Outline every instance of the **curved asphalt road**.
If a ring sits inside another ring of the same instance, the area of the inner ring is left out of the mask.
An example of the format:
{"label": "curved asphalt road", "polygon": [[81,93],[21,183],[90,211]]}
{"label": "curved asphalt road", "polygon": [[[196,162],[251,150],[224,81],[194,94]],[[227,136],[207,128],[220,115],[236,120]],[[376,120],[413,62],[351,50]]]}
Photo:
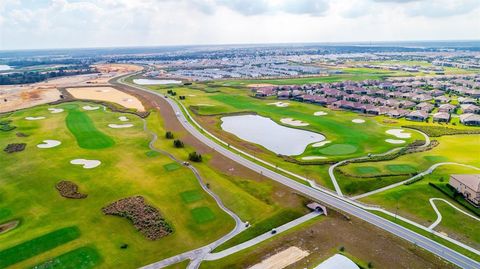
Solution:
{"label": "curved asphalt road", "polygon": [[256,171],[267,177],[293,189],[313,199],[352,215],[400,237],[445,259],[462,268],[480,268],[480,263],[428,238],[358,207],[350,203],[341,197],[332,195],[329,193],[312,188],[266,168],[243,157],[219,145],[203,134],[188,122],[177,103],[169,98],[165,98],[162,94],[137,86],[123,83],[123,77],[118,80],[119,83],[141,91],[145,91],[166,99],[172,108],[177,114],[180,122],[186,130],[199,140],[224,156],[254,171]]}

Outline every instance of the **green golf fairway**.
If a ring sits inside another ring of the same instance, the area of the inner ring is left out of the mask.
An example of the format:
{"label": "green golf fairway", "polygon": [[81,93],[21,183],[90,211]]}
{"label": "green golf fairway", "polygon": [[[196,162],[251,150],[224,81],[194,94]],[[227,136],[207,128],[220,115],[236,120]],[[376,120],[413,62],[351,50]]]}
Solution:
{"label": "green golf fairway", "polygon": [[75,137],[79,146],[86,149],[101,149],[110,147],[115,144],[114,140],[110,137],[101,132],[97,129],[88,115],[76,109],[73,109],[68,112],[66,119],[67,126],[70,131]]}

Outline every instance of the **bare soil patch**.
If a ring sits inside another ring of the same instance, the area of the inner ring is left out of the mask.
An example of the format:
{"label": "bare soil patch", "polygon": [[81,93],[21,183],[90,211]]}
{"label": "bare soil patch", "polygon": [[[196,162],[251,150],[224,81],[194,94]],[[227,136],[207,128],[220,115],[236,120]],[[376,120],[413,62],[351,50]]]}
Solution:
{"label": "bare soil patch", "polygon": [[77,87],[75,88],[67,88],[66,90],[75,98],[79,99],[96,100],[116,103],[124,107],[137,110],[142,112],[146,110],[141,101],[134,96],[118,90],[112,87]]}
{"label": "bare soil patch", "polygon": [[20,221],[18,220],[12,220],[5,223],[0,224],[0,234],[2,234],[14,229],[20,224]]}
{"label": "bare soil patch", "polygon": [[13,144],[8,144],[6,148],[4,150],[5,152],[10,153],[19,152],[23,151],[26,147],[26,143],[11,143]]}
{"label": "bare soil patch", "polygon": [[105,215],[113,215],[126,218],[133,222],[134,226],[150,240],[156,240],[168,235],[174,231],[171,227],[161,215],[157,209],[147,204],[142,196],[135,196],[133,197],[123,198],[101,209]]}
{"label": "bare soil patch", "polygon": [[266,259],[259,263],[249,268],[250,269],[281,269],[300,260],[309,255],[309,252],[303,250],[295,246],[292,246],[275,254]]}
{"label": "bare soil patch", "polygon": [[68,198],[71,199],[83,199],[87,197],[87,194],[83,194],[78,192],[78,185],[73,182],[69,181],[61,181],[56,184],[56,188],[62,197]]}
{"label": "bare soil patch", "polygon": [[35,106],[48,103],[53,102],[60,99],[60,93],[57,89],[52,87],[44,88],[39,87],[35,84],[32,85],[8,87],[6,86],[0,86],[0,113],[3,113],[18,110]]}

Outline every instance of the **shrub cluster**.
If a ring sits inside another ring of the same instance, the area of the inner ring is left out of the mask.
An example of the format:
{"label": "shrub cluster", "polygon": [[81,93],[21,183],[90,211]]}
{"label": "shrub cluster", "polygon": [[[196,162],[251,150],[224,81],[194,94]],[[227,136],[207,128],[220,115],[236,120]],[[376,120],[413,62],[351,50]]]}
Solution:
{"label": "shrub cluster", "polygon": [[173,145],[174,143],[174,147],[179,148],[183,148],[184,146],[184,144],[181,140],[177,139],[175,141],[174,139]]}
{"label": "shrub cluster", "polygon": [[171,131],[167,131],[165,135],[166,138],[169,139],[173,139],[174,137],[173,133]]}
{"label": "shrub cluster", "polygon": [[9,125],[11,124],[11,120],[2,120],[4,121],[0,121],[0,131],[6,131],[4,132],[10,131],[16,128],[16,126]]}
{"label": "shrub cluster", "polygon": [[26,147],[26,143],[11,143],[13,144],[8,144],[6,148],[4,150],[5,152],[10,153],[18,152],[23,151]]}
{"label": "shrub cluster", "polygon": [[56,184],[56,188],[59,192],[62,197],[73,199],[83,199],[87,197],[87,194],[83,194],[78,192],[78,187],[74,182],[68,181],[61,181]]}
{"label": "shrub cluster", "polygon": [[195,162],[201,162],[202,160],[202,155],[196,152],[191,152],[189,155],[189,160]]}
{"label": "shrub cluster", "polygon": [[438,126],[429,126],[409,125],[406,125],[401,127],[415,129],[425,133],[426,134],[431,137],[438,137],[446,135],[450,135],[469,134],[480,134],[480,129],[458,129],[446,127]]}

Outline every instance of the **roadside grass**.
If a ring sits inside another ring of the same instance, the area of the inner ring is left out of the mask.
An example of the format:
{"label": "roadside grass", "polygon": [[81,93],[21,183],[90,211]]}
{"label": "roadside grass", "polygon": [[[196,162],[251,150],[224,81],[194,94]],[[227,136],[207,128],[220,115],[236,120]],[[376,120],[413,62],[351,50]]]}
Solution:
{"label": "roadside grass", "polygon": [[188,203],[192,203],[203,199],[204,198],[202,194],[202,193],[197,190],[192,190],[190,191],[185,191],[181,193],[180,194],[183,201],[183,202]]}
{"label": "roadside grass", "polygon": [[[437,185],[447,183],[450,174],[459,173],[478,173],[478,171],[473,169],[451,165],[440,167],[431,174],[426,176],[421,180],[409,185],[404,185],[360,199],[362,202],[379,205],[391,212],[396,212],[400,215],[410,219],[427,227],[437,219],[437,216],[429,201],[430,198],[442,198],[450,202],[468,213],[468,209],[442,192],[429,185],[429,183],[433,183]],[[479,222],[457,211],[441,201],[435,202],[443,217],[438,226],[434,229],[439,232],[443,232],[477,249],[480,247],[480,232],[478,229]]]}
{"label": "roadside grass", "polygon": [[197,224],[201,224],[213,221],[216,217],[210,208],[206,207],[199,207],[191,210],[190,211],[194,219]]}
{"label": "roadside grass", "polygon": [[298,218],[302,216],[303,214],[296,211],[288,210],[281,210],[273,215],[265,219],[254,224],[250,227],[236,236],[215,248],[213,252],[218,252],[247,241],[253,238],[271,230],[286,223]]}
{"label": "roadside grass", "polygon": [[0,268],[5,268],[12,265],[35,256],[42,253],[61,245],[78,238],[80,235],[80,230],[76,227],[66,227],[48,233],[21,243],[12,247],[0,250]]}
{"label": "roadside grass", "polygon": [[78,145],[83,148],[88,149],[102,149],[110,147],[115,144],[114,140],[110,137],[99,131],[95,126],[95,125],[87,114],[77,109],[68,109],[68,115],[66,119],[66,124],[71,133],[76,137]]}
{"label": "roadside grass", "polygon": [[168,171],[168,172],[177,170],[181,168],[181,165],[176,162],[174,162],[166,164],[163,166],[166,171]]}
{"label": "roadside grass", "polygon": [[53,268],[76,269],[89,269],[94,268],[101,263],[102,259],[100,255],[96,249],[92,247],[81,247],[68,252],[54,258],[41,263],[33,267],[32,269],[46,269]]}

